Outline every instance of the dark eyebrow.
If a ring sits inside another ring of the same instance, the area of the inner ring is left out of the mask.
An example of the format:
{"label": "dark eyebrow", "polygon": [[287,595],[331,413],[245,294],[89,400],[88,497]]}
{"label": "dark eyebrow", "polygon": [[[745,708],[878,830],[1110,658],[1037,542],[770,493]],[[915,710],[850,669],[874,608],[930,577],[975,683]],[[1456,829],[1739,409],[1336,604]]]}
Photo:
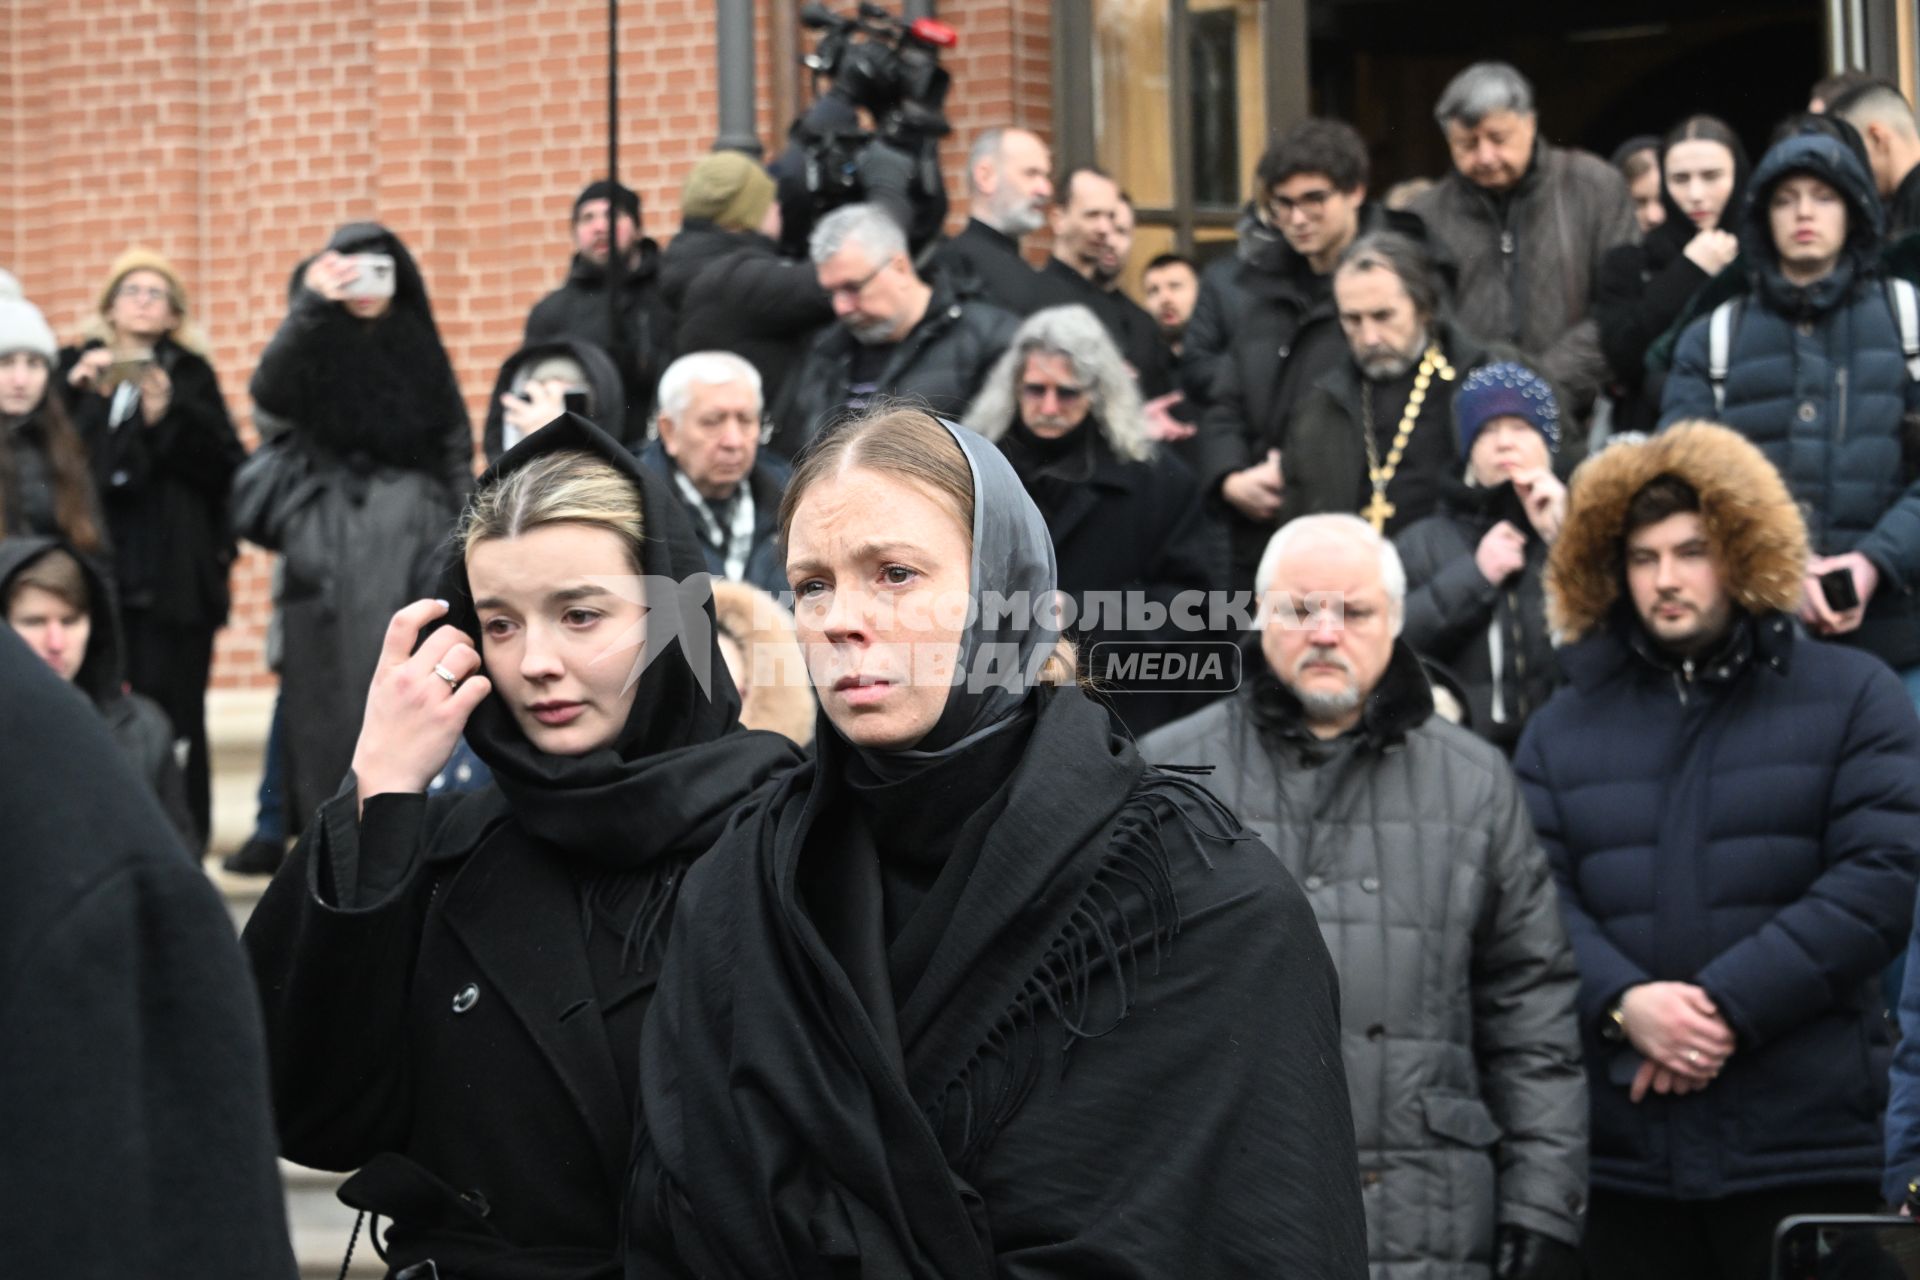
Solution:
{"label": "dark eyebrow", "polygon": [[[552,604],[570,603],[591,598],[607,596],[611,594],[606,588],[590,584],[581,585],[559,589],[547,594],[546,601]],[[475,611],[511,607],[506,601],[496,596],[475,600]]]}

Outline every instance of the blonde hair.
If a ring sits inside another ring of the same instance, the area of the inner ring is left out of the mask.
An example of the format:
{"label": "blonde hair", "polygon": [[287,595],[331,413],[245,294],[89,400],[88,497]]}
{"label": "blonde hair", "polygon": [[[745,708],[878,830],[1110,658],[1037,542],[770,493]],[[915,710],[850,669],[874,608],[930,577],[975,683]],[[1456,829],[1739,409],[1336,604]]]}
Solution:
{"label": "blonde hair", "polygon": [[[844,421],[802,454],[784,493],[778,515],[779,537],[786,545],[797,510],[807,490],[818,482],[858,467],[917,485],[948,504],[958,518],[971,550],[975,503],[971,468],[960,445],[940,422],[925,410],[883,404]],[[1040,684],[1063,685],[1078,682],[1078,648],[1072,641],[1062,635],[1036,677]]]}
{"label": "blonde hair", "polygon": [[500,480],[475,492],[466,509],[456,536],[463,556],[482,540],[515,538],[545,526],[568,523],[603,529],[622,538],[636,573],[643,572],[644,518],[640,492],[634,481],[597,455],[578,450],[564,450],[543,455]]}

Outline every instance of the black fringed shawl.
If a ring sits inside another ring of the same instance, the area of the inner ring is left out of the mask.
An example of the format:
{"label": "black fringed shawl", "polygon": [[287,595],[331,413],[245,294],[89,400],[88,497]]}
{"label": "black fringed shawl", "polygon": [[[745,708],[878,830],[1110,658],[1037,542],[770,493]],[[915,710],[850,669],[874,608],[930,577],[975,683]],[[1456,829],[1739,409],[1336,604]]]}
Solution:
{"label": "black fringed shawl", "polygon": [[629,1277],[683,1267],[705,1278],[1257,1275],[1362,1277],[1366,1256],[1331,965],[1304,898],[1276,861],[1196,784],[1147,767],[1092,703],[1072,689],[1035,693],[1037,714],[1005,795],[910,996],[890,991],[879,858],[844,835],[846,799],[827,734],[822,760],[789,774],[693,868],[680,898],[659,989],[643,1035],[640,1134],[629,1209]]}

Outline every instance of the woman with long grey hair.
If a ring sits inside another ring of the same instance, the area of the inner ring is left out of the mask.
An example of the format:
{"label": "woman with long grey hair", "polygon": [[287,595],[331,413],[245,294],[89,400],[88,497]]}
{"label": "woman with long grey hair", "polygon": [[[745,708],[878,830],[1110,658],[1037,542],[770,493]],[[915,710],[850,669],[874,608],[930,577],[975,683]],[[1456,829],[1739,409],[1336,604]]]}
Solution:
{"label": "woman with long grey hair", "polygon": [[[1209,640],[1206,594],[1225,588],[1227,552],[1224,529],[1208,509],[1193,471],[1150,439],[1135,380],[1104,326],[1083,306],[1044,309],[1024,321],[966,416],[968,425],[997,443],[1046,523],[1056,551],[1059,588],[1072,603],[1067,632],[1083,646],[1096,691],[1130,732],[1141,735],[1197,708],[1202,694],[1186,679],[1176,691],[1157,678],[1140,684],[1140,654]],[[1121,619],[1094,619],[1088,610],[1095,595],[1123,597]],[[1175,614],[1173,607],[1182,597],[1199,608]],[[1165,611],[1152,629],[1133,628],[1131,620],[1151,621]]]}

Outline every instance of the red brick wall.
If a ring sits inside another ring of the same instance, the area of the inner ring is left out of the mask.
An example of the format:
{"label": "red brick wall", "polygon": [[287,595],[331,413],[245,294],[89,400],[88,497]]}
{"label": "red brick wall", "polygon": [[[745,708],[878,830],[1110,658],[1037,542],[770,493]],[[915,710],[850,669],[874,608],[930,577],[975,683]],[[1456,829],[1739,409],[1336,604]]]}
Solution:
{"label": "red brick wall", "polygon": [[[527,309],[560,279],[568,257],[567,215],[577,188],[606,167],[606,6],[598,0],[95,0],[13,0],[0,11],[0,148],[8,158],[9,180],[0,186],[0,265],[14,272],[65,342],[75,339],[95,302],[108,262],[129,243],[166,253],[183,276],[237,422],[252,442],[245,389],[255,361],[283,315],[289,271],[344,221],[372,217],[394,229],[420,261],[443,336],[478,426],[499,362],[517,345]],[[717,133],[713,6],[688,0],[622,0],[620,176],[642,194],[645,232],[664,242],[678,223],[678,184]],[[949,110],[957,130],[941,151],[958,222],[964,218],[964,147],[979,128],[1012,122],[1048,132],[1050,7],[1030,0],[942,4],[939,16],[960,31]],[[234,570],[235,618],[218,642],[216,685],[270,684],[261,654],[269,557],[249,548]],[[797,6],[760,0],[758,126],[771,155],[789,122],[770,107],[768,23],[787,20]]]}

